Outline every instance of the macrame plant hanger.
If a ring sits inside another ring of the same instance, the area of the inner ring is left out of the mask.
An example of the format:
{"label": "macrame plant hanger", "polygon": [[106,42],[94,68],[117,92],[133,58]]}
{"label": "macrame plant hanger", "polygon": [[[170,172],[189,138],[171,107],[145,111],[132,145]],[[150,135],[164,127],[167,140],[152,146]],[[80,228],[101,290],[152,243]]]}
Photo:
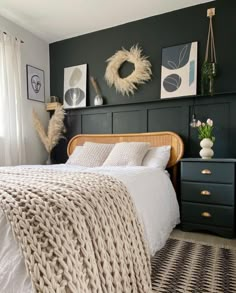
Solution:
{"label": "macrame plant hanger", "polygon": [[201,90],[203,95],[208,94],[213,95],[214,93],[214,80],[216,76],[216,66],[217,62],[216,55],[215,43],[214,36],[212,19],[215,14],[215,8],[208,9],[207,14],[209,18],[209,26],[207,42],[206,50],[205,55],[205,59],[202,68],[202,83]]}

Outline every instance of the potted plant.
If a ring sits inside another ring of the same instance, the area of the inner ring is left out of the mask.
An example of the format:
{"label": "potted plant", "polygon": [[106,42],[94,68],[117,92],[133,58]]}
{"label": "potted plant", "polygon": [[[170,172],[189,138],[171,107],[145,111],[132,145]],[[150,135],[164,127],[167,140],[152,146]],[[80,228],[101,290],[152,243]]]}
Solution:
{"label": "potted plant", "polygon": [[55,111],[50,120],[48,125],[47,134],[36,112],[33,109],[33,120],[34,126],[45,148],[48,153],[48,158],[46,162],[46,164],[51,164],[51,152],[54,147],[58,144],[59,140],[64,136],[61,134],[65,132],[64,119],[64,114],[65,116],[64,110],[62,106],[58,106],[55,110]]}
{"label": "potted plant", "polygon": [[215,141],[215,137],[213,135],[213,119],[212,121],[209,117],[206,122],[200,122],[202,121],[198,120],[196,126],[198,130],[198,137],[201,141],[200,140],[200,145],[202,148],[200,152],[200,157],[201,155],[202,159],[210,159],[213,157],[214,153],[212,149],[211,149]]}

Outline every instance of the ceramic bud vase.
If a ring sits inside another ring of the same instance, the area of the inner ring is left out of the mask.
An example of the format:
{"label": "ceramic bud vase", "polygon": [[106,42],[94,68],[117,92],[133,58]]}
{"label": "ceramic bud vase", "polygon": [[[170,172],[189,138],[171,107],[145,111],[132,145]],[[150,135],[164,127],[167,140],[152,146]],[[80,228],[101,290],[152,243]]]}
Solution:
{"label": "ceramic bud vase", "polygon": [[204,159],[211,159],[213,157],[214,153],[212,149],[211,149],[213,145],[213,144],[212,140],[208,138],[205,138],[201,140],[200,145],[202,148],[199,154],[200,154],[201,158]]}
{"label": "ceramic bud vase", "polygon": [[103,103],[103,98],[99,95],[97,95],[94,99],[94,105],[97,106],[104,104]]}

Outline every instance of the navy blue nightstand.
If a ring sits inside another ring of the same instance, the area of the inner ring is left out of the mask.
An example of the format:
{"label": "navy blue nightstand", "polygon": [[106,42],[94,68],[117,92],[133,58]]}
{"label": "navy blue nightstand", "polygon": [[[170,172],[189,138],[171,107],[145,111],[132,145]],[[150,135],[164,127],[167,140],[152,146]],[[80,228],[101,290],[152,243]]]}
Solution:
{"label": "navy blue nightstand", "polygon": [[235,234],[235,167],[236,159],[215,159],[207,160],[191,158],[181,159],[181,213],[182,229],[186,231],[201,230],[210,231],[224,237],[233,238]]}

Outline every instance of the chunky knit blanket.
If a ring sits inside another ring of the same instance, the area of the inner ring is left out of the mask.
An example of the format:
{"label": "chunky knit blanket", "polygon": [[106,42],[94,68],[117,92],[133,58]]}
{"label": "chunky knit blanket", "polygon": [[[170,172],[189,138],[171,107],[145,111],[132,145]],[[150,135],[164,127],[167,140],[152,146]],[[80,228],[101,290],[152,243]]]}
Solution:
{"label": "chunky knit blanket", "polygon": [[47,168],[39,168],[21,167],[9,168],[0,168],[0,207],[4,212],[21,247],[25,260],[27,271],[31,277],[32,283],[36,292],[60,292],[89,293],[93,292],[110,293],[114,292],[121,293],[135,292],[146,293],[151,292],[150,267],[150,261],[143,236],[143,232],[139,222],[131,199],[124,184],[111,176],[89,173],[78,173]]}

